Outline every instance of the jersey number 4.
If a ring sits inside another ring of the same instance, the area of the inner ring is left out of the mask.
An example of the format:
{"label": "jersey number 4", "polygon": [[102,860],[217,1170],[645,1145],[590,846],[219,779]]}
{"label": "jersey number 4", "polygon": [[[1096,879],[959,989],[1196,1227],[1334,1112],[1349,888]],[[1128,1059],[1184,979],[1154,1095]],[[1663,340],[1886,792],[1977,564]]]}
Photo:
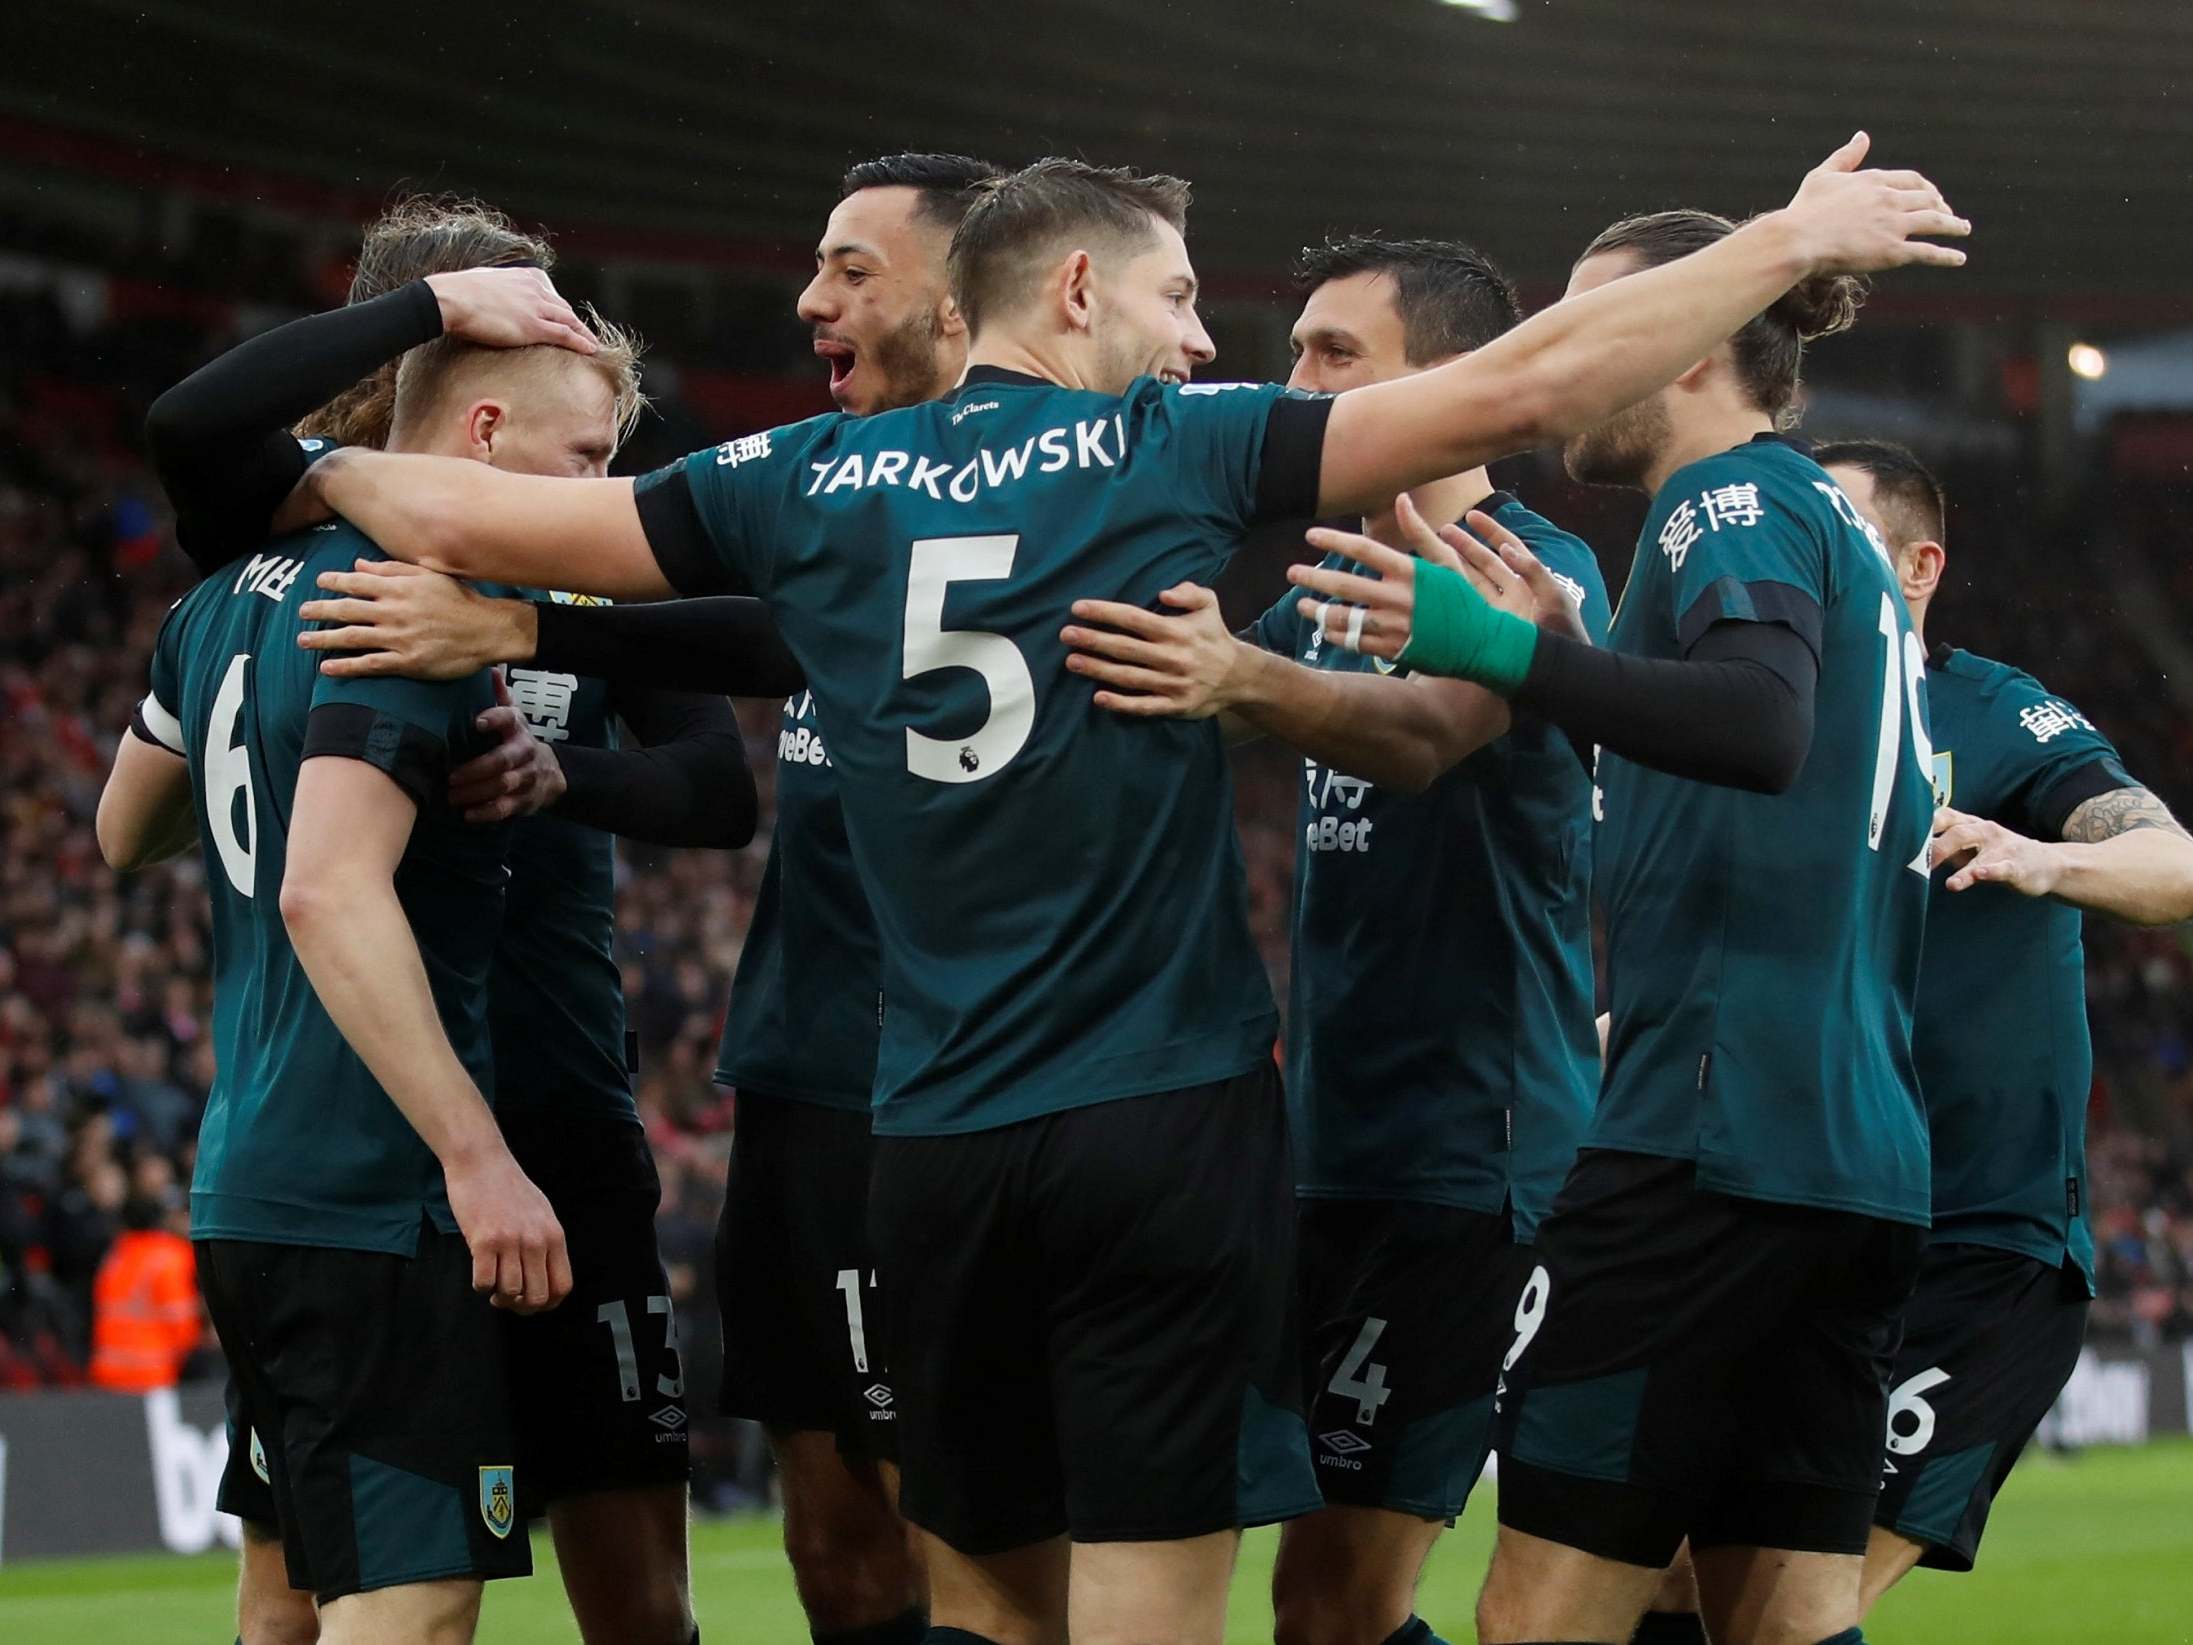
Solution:
{"label": "jersey number 4", "polygon": [[[1868,849],[1878,851],[1883,837],[1908,713],[1909,738],[1921,773],[1932,782],[1933,756],[1923,711],[1924,651],[1918,636],[1902,624],[1894,595],[1882,593],[1878,627],[1884,642],[1882,701],[1868,824]],[[1924,877],[1931,874],[1930,843],[1923,843],[1919,853],[1907,866]]]}
{"label": "jersey number 4", "polygon": [[943,610],[949,586],[954,582],[1004,579],[1010,573],[1018,543],[1017,534],[922,539],[911,543],[905,612],[902,678],[909,680],[944,669],[965,668],[981,675],[989,694],[989,710],[981,726],[963,738],[939,738],[906,728],[906,767],[913,775],[943,783],[972,783],[999,773],[1024,748],[1034,724],[1033,676],[1024,657],[1010,638],[993,632],[944,629]]}

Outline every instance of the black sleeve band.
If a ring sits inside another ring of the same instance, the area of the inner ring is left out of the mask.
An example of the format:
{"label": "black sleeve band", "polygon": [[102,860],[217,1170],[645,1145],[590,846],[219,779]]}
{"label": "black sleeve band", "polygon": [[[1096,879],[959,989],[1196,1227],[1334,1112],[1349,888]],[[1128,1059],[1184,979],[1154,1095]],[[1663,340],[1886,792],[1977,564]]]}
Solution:
{"label": "black sleeve band", "polygon": [[163,752],[187,758],[186,752],[170,743],[154,730],[145,713],[144,703],[142,699],[133,709],[128,726],[130,732],[149,745],[159,749]]}
{"label": "black sleeve band", "polygon": [[357,759],[387,774],[423,810],[444,804],[450,761],[446,743],[414,725],[357,703],[324,703],[310,710],[300,759],[325,756]]}
{"label": "black sleeve band", "polygon": [[1323,396],[1311,398],[1283,397],[1272,402],[1265,425],[1253,517],[1256,522],[1314,518],[1320,489],[1323,443],[1333,401]]}
{"label": "black sleeve band", "polygon": [[1528,674],[1512,701],[1577,738],[1672,776],[1777,794],[1794,783],[1810,750],[1818,661],[1800,634],[1777,623],[1721,622],[1708,629],[1683,659],[1646,659],[1541,633]]}
{"label": "black sleeve band", "polygon": [[1790,584],[1772,581],[1744,582],[1725,577],[1716,580],[1694,600],[1677,625],[1678,645],[1687,656],[1702,636],[1717,623],[1745,621],[1785,626],[1805,641],[1817,664],[1823,646],[1824,612],[1812,595]]}
{"label": "black sleeve band", "polygon": [[2099,757],[2061,776],[2024,803],[2024,820],[2031,837],[2054,842],[2064,838],[2063,830],[2074,810],[2092,798],[2137,785],[2114,759]]}
{"label": "black sleeve band", "polygon": [[555,814],[627,838],[664,846],[737,849],[753,838],[759,808],[740,726],[724,697],[619,688],[613,694],[613,707],[643,746],[635,749],[599,749],[565,745],[555,750],[568,786]]}
{"label": "black sleeve band", "polygon": [[682,597],[714,594],[750,594],[754,591],[732,574],[713,551],[692,492],[690,481],[681,464],[642,477],[635,486],[635,499],[644,533],[663,576]]}
{"label": "black sleeve band", "polygon": [[783,697],[803,688],[805,674],[787,648],[765,603],[745,596],[721,597],[609,606],[538,605],[534,665],[627,685],[745,697]]}
{"label": "black sleeve band", "polygon": [[439,303],[423,279],[369,301],[288,323],[232,348],[158,397],[147,415],[146,438],[155,468],[178,513],[177,538],[201,572],[209,572],[264,539],[270,519],[305,468],[305,457],[288,426],[409,349],[442,334]]}

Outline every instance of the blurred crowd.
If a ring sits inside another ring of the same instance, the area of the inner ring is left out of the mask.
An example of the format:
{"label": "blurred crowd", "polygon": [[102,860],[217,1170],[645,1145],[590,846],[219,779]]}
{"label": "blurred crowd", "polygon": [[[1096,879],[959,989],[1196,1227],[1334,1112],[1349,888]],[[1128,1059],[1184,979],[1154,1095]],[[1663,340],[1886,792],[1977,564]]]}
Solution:
{"label": "blurred crowd", "polygon": [[[0,280],[0,1389],[81,1380],[91,1359],[90,1305],[101,1264],[123,1232],[182,1231],[195,1128],[212,1076],[208,928],[196,856],[126,879],[101,865],[91,832],[94,804],[164,611],[189,583],[157,489],[135,449],[148,396],[226,340],[225,326],[180,297],[109,303],[89,317],[34,279]],[[712,1386],[711,1237],[736,1106],[712,1080],[722,1013],[766,850],[767,831],[739,853],[626,850],[621,861],[619,929],[629,1009],[642,1046],[638,1097],[662,1169],[662,1242],[682,1311],[689,1377]],[[2183,931],[2136,931],[2090,925],[2090,999],[2098,1056],[2093,1102],[2092,1210],[2104,1284],[2095,1335],[2148,1339],[2193,1333],[2193,963]],[[2112,616],[2123,594],[2050,545],[2008,475],[1953,473],[1953,553],[1973,544],[1930,635],[2027,665],[2118,739],[2132,768],[2184,811],[2189,797],[2176,775],[2193,769],[2193,712],[2154,689],[2155,667]],[[1239,811],[1257,929],[1282,999],[1295,825],[1295,762],[1277,750],[1248,748],[1238,763]],[[2193,490],[2087,511],[2096,538],[2133,557],[2193,510]],[[1618,586],[1627,549],[1603,502],[1568,496],[1543,475],[1542,507],[1593,535]],[[768,816],[775,704],[746,708],[749,743]],[[2193,613],[2193,583],[2163,579],[2160,596]]]}

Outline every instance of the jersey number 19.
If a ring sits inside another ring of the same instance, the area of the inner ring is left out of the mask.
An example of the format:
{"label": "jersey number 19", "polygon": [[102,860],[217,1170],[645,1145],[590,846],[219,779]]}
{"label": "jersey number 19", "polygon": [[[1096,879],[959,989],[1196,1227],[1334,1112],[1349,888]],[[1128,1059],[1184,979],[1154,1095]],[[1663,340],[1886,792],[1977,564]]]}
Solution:
{"label": "jersey number 19", "polygon": [[[1922,774],[1931,778],[1933,759],[1921,698],[1925,667],[1924,651],[1918,636],[1901,624],[1894,595],[1882,593],[1878,624],[1884,643],[1881,709],[1868,823],[1868,849],[1878,851],[1883,837],[1907,717],[1911,744]],[[1917,857],[1906,866],[1924,877],[1931,873],[1930,847],[1923,844]]]}

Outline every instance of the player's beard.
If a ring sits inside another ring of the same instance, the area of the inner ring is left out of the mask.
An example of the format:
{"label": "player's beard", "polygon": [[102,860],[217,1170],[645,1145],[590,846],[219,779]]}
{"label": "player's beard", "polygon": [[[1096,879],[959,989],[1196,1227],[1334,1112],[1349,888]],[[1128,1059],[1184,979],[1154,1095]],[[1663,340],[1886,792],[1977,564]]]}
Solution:
{"label": "player's beard", "polygon": [[938,317],[934,306],[924,305],[870,347],[866,358],[881,380],[880,400],[876,410],[890,410],[918,404],[948,392],[952,385],[941,379],[937,355]]}
{"label": "player's beard", "polygon": [[1572,437],[1563,448],[1564,465],[1569,476],[1581,483],[1610,486],[1637,486],[1660,451],[1665,448],[1671,434],[1671,421],[1661,394],[1656,393]]}

